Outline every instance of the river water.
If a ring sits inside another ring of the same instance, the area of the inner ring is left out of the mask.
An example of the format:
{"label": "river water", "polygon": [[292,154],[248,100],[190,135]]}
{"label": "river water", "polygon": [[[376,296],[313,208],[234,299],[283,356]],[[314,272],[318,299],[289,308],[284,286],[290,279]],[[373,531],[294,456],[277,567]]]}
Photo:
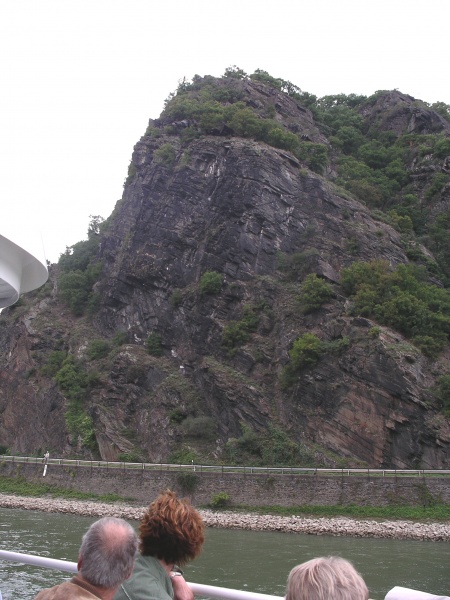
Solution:
{"label": "river water", "polygon": [[[341,537],[218,529],[207,528],[204,548],[201,556],[184,569],[188,581],[283,596],[288,573],[295,565],[317,556],[338,555],[351,560],[363,576],[370,590],[370,598],[382,600],[390,589],[397,585],[441,595],[450,595],[450,544],[445,542],[428,542],[401,540]],[[0,508],[0,549],[34,554],[76,562],[82,535],[95,518]],[[40,589],[54,585],[69,577],[67,573],[27,566],[0,560],[0,589],[4,600],[32,600]]]}

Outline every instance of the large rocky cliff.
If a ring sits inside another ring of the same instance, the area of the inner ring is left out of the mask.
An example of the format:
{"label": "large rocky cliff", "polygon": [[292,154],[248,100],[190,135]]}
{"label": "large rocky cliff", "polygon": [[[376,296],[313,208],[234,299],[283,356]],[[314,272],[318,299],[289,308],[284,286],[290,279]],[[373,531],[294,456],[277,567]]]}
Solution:
{"label": "large rocky cliff", "polygon": [[[341,285],[341,271],[357,261],[383,260],[386,270],[410,263],[404,232],[390,219],[381,219],[364,197],[339,181],[338,152],[330,131],[298,97],[257,80],[231,78],[202,80],[178,95],[135,146],[122,199],[106,222],[94,222],[88,241],[74,246],[51,270],[50,282],[41,290],[22,299],[21,304],[2,312],[0,334],[0,445],[20,453],[40,452],[47,448],[57,454],[168,461],[227,461],[435,468],[449,467],[450,426],[436,391],[438,377],[448,372],[449,344],[430,356],[397,330],[353,310],[350,298]],[[450,123],[437,113],[398,92],[386,92],[358,109],[365,133],[375,127],[395,137],[408,134],[450,136]],[[220,90],[222,105],[233,105],[232,98],[261,119],[269,112],[271,122],[299,139],[300,151],[291,151],[284,142],[269,143],[238,127],[236,116],[208,121],[180,112],[180,98],[196,100],[206,83]],[[409,166],[409,190],[424,198],[431,174],[447,172],[447,160],[422,162],[414,155]],[[294,345],[307,332],[320,341],[321,347],[292,369]],[[305,279],[311,274],[327,288],[320,302],[304,309]],[[448,181],[436,197],[429,194],[427,210],[439,214],[448,207]],[[70,301],[82,294],[67,274],[88,280],[89,293],[79,305]],[[418,240],[414,246],[432,264],[433,254]],[[324,151],[328,156],[326,163],[318,164],[312,159]],[[436,270],[429,281],[444,290]]]}

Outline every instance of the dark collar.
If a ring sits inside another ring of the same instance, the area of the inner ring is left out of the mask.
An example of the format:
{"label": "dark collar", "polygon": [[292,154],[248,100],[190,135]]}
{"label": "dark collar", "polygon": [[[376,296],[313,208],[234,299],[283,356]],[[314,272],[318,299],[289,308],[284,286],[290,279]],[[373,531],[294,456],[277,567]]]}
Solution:
{"label": "dark collar", "polygon": [[72,583],[86,590],[95,596],[101,599],[102,598],[98,593],[98,589],[93,586],[79,576],[75,576],[71,579],[71,583]]}

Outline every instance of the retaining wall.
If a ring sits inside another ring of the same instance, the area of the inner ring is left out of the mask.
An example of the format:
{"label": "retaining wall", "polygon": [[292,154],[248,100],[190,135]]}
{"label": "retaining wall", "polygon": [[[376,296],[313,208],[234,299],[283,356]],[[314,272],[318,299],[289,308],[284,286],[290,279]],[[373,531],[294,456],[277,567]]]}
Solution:
{"label": "retaining wall", "polygon": [[238,474],[191,471],[143,470],[127,470],[49,465],[44,479],[42,464],[3,463],[0,467],[0,475],[23,477],[30,482],[47,483],[70,489],[97,494],[113,493],[145,505],[163,490],[169,488],[181,495],[188,496],[195,505],[208,505],[215,493],[224,492],[229,495],[232,504],[254,506],[339,505],[355,504],[368,506],[401,505],[428,505],[434,502],[450,503],[450,478],[409,476],[329,476],[314,475]]}

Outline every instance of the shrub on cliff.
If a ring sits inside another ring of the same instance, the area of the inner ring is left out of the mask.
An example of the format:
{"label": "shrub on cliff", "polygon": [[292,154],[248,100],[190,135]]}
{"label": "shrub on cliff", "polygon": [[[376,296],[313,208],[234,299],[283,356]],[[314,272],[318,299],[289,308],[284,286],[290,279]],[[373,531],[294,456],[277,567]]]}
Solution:
{"label": "shrub on cliff", "polygon": [[206,271],[202,276],[199,284],[200,290],[202,294],[208,294],[212,295],[217,294],[220,292],[223,282],[223,277],[220,273],[213,271]]}
{"label": "shrub on cliff", "polygon": [[146,341],[146,347],[149,354],[156,357],[160,357],[163,353],[162,342],[161,336],[155,332],[151,332],[148,337]]}
{"label": "shrub on cliff", "polygon": [[173,165],[175,161],[176,155],[175,149],[173,145],[169,143],[165,143],[160,146],[157,150],[155,150],[153,155],[155,160],[156,161],[165,165],[169,167]]}
{"label": "shrub on cliff", "polygon": [[57,372],[61,369],[62,365],[67,356],[67,352],[63,351],[52,351],[50,354],[46,364],[41,368],[41,374],[51,377],[55,376]]}
{"label": "shrub on cliff", "polygon": [[281,377],[282,386],[286,388],[293,384],[299,371],[308,366],[314,366],[320,358],[323,352],[323,344],[319,338],[313,334],[305,333],[294,341],[292,348],[289,352],[290,361],[284,368]]}
{"label": "shrub on cliff", "polygon": [[306,314],[318,309],[329,300],[333,297],[333,290],[330,285],[313,273],[306,277],[300,288],[300,293],[299,300],[302,312]]}
{"label": "shrub on cliff", "polygon": [[68,356],[63,362],[61,367],[56,374],[55,378],[61,389],[71,400],[78,401],[82,401],[85,396],[85,391],[88,385],[87,377],[86,373],[78,362],[72,356]]}
{"label": "shrub on cliff", "polygon": [[248,305],[243,307],[243,317],[238,321],[232,321],[225,326],[222,337],[222,345],[228,349],[229,356],[235,353],[237,347],[246,343],[250,336],[251,332],[256,331],[259,321],[259,317],[256,311],[256,308]]}
{"label": "shrub on cliff", "polygon": [[310,333],[305,333],[294,341],[291,351],[289,353],[291,361],[291,367],[296,370],[313,365],[317,363],[323,351],[322,342],[318,337]]}
{"label": "shrub on cliff", "polygon": [[450,374],[445,374],[440,377],[437,382],[436,392],[438,397],[442,402],[444,410],[444,414],[450,418]]}
{"label": "shrub on cliff", "polygon": [[107,341],[99,339],[95,339],[90,342],[87,351],[87,356],[89,360],[95,360],[100,359],[106,357],[109,353],[111,349],[110,345]]}
{"label": "shrub on cliff", "polygon": [[292,348],[289,352],[290,362],[284,367],[281,378],[281,382],[284,388],[291,386],[295,381],[300,371],[308,367],[313,367],[325,353],[341,353],[347,349],[350,344],[350,340],[346,336],[329,341],[323,341],[313,334],[309,333],[305,333],[293,342]]}

